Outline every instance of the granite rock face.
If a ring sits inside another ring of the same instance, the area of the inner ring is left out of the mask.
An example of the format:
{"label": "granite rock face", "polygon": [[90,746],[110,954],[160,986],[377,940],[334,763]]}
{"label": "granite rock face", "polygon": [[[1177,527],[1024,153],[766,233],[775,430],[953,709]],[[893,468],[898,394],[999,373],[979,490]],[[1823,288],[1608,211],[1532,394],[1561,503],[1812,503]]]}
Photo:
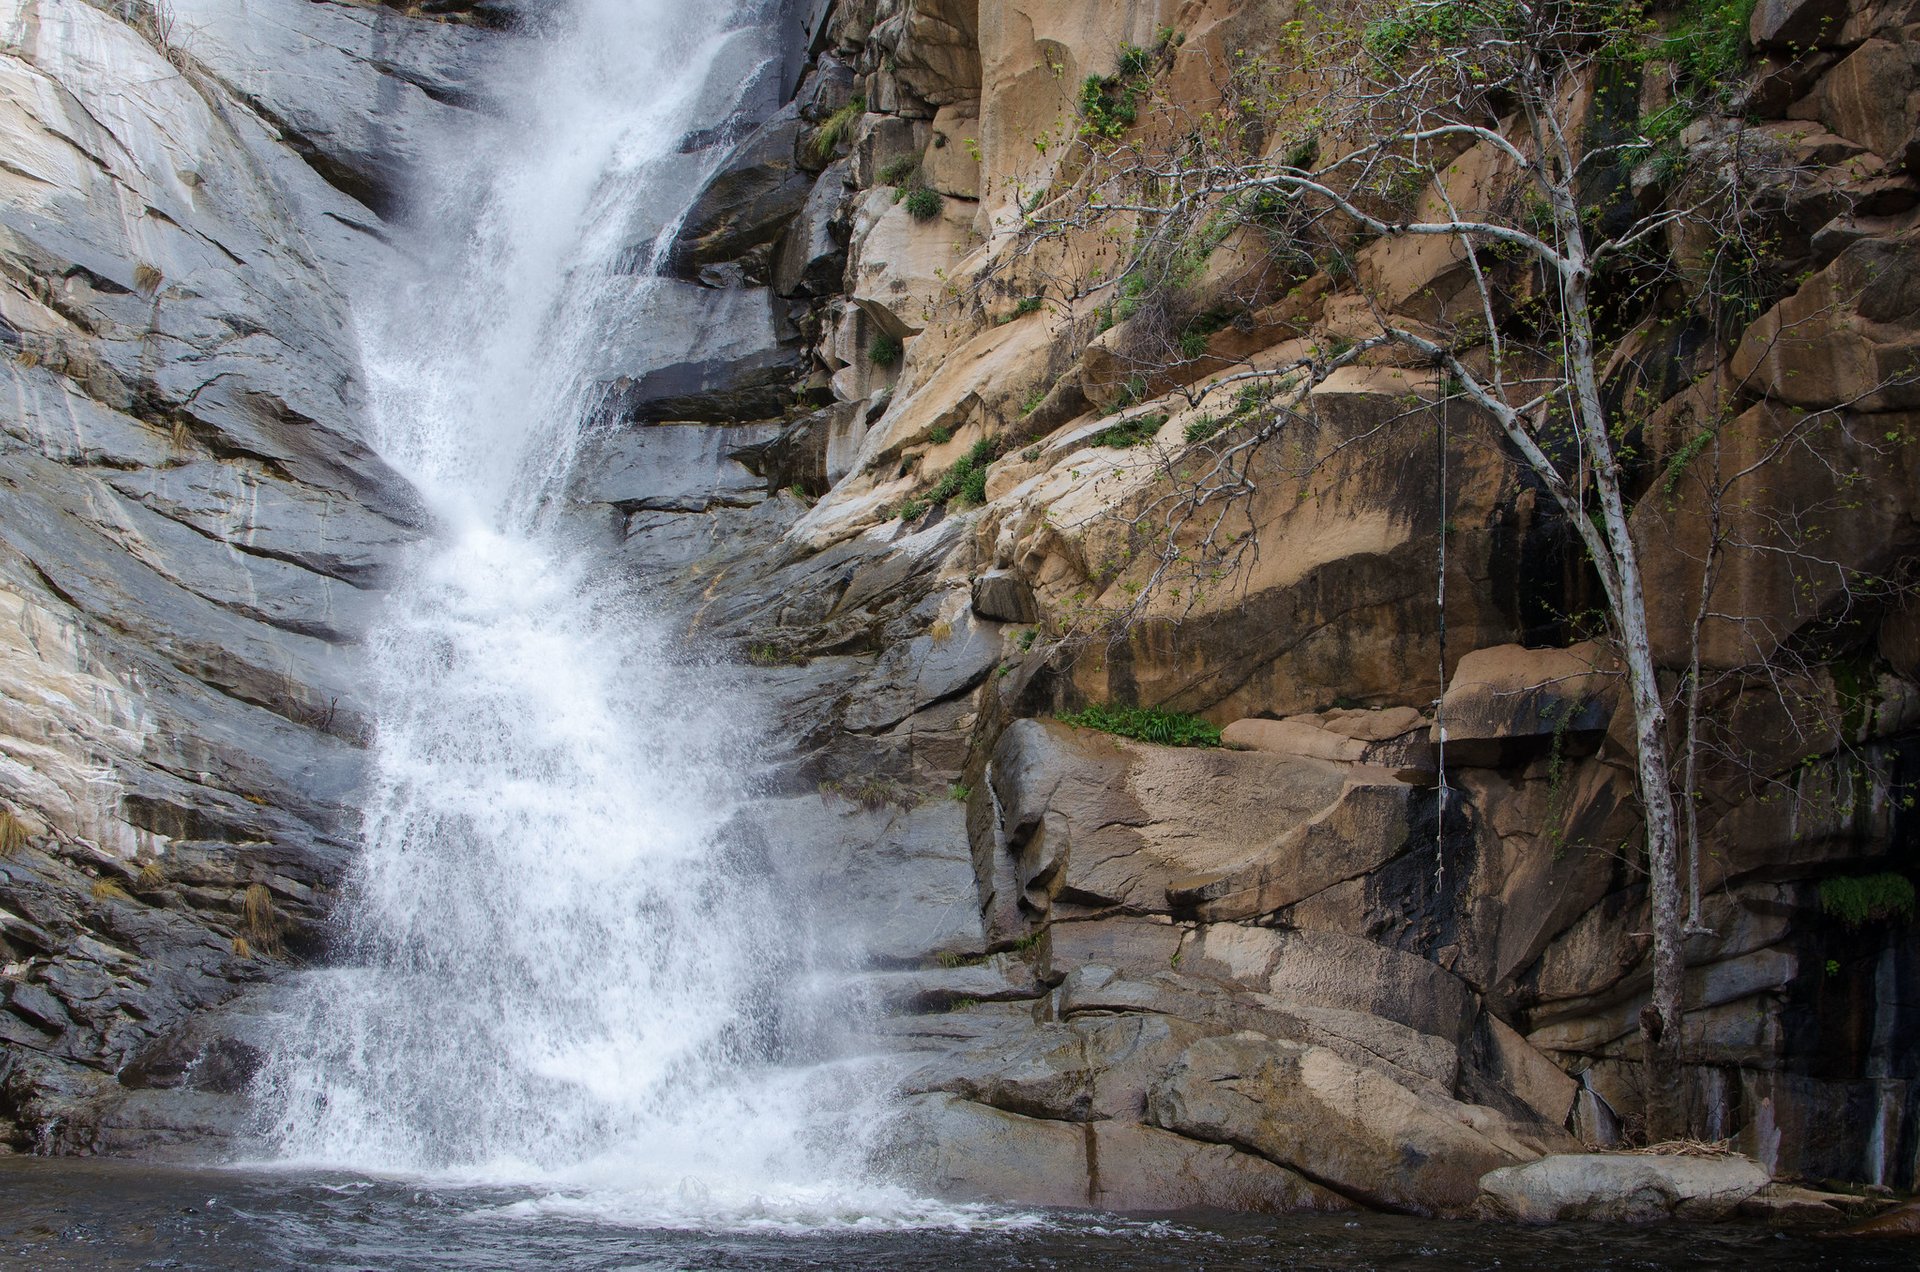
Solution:
{"label": "granite rock face", "polygon": [[[1229,584],[1147,606],[1114,640],[1085,636],[1095,617],[1129,608],[1144,579],[1127,515],[1155,507],[1190,435],[1218,425],[1175,391],[1367,332],[1366,294],[1417,323],[1440,319],[1471,284],[1455,258],[1390,240],[1360,247],[1350,276],[1284,275],[1251,239],[1222,244],[1194,287],[1247,302],[1194,356],[1145,375],[1126,361],[1138,335],[1065,299],[1066,258],[1021,255],[1025,202],[1063,173],[1071,145],[1039,145],[1126,44],[1161,50],[1154,89],[1198,112],[1235,51],[1284,39],[1271,12],[1233,0],[1184,6],[841,0],[817,20],[797,101],[797,170],[827,172],[803,195],[774,257],[777,290],[810,299],[811,407],[763,450],[769,497],[752,507],[626,510],[623,562],[694,607],[696,632],[736,647],[791,725],[783,789],[840,812],[798,836],[840,861],[862,817],[875,860],[846,876],[834,922],[892,1012],[877,1027],[904,1065],[900,1159],[952,1194],[1049,1204],[1353,1206],[1463,1215],[1481,1205],[1481,1180],[1560,1170],[1576,1144],[1616,1144],[1639,1110],[1639,1015],[1651,982],[1630,735],[1616,664],[1570,617],[1597,602],[1555,511],[1496,448],[1454,440],[1442,478],[1431,432],[1397,427],[1434,397],[1430,374],[1384,363],[1343,368],[1311,391],[1306,450],[1254,472],[1243,518],[1261,546]],[[1846,599],[1845,573],[1895,577],[1916,551],[1906,437],[1913,181],[1912,19],[1905,6],[1781,3],[1756,9],[1746,140],[1781,149],[1804,174],[1773,192],[1793,284],[1746,329],[1715,339],[1649,324],[1624,336],[1608,393],[1648,393],[1648,484],[1698,433],[1702,381],[1746,385],[1720,441],[1728,459],[1764,460],[1813,412],[1833,421],[1822,462],[1791,465],[1760,500],[1712,510],[1684,483],[1637,508],[1659,659],[1684,666],[1708,526],[1738,523],[1715,585],[1749,617],[1701,624],[1701,665],[1720,677],[1709,731],[1738,763],[1702,771],[1702,929],[1688,938],[1684,1094],[1695,1135],[1732,1138],[1765,1172],[1910,1185],[1920,1082],[1913,945],[1898,919],[1847,926],[1822,906],[1825,880],[1915,870],[1907,799],[1920,695],[1908,601],[1855,610],[1848,656],[1768,687],[1729,674],[1762,650],[1799,650]],[[1074,729],[1044,717],[1105,701],[1197,712],[1226,731],[1227,750],[1175,750]],[[1826,573],[1786,560],[1778,528],[1843,504]],[[864,113],[822,141],[814,100],[841,101],[847,67]],[[1498,158],[1469,150],[1448,172],[1465,189],[1503,179]],[[1642,1214],[1602,1186],[1554,1213]],[[1106,430],[1134,416],[1161,416],[1139,448],[1103,445]],[[1724,160],[1730,134],[1717,123],[1686,135],[1702,161]],[[1435,535],[1447,535],[1444,661],[1434,597]],[[918,183],[939,194],[937,215],[914,218],[901,195]],[[837,259],[847,261],[836,291],[801,273]],[[977,500],[937,494],[969,472]],[[1115,1167],[1119,1146],[1165,1171]],[[966,817],[919,813],[951,797]],[[761,171],[788,182],[784,148]]]}
{"label": "granite rock face", "polygon": [[[345,298],[357,274],[390,268],[379,219],[410,156],[408,133],[470,92],[482,33],[367,6],[307,3],[171,5],[169,26],[139,7],[43,0],[0,6],[0,112],[9,162],[0,183],[0,368],[7,406],[0,414],[0,816],[0,958],[5,962],[0,1102],[10,1146],[65,1150],[150,1146],[173,1132],[116,1137],[113,1107],[183,1083],[235,1091],[244,1047],[219,1064],[171,1064],[201,1013],[272,977],[288,954],[310,951],[351,839],[365,718],[353,648],[394,557],[427,528],[408,488],[363,441],[364,398]],[[264,73],[297,57],[303,75]]]}

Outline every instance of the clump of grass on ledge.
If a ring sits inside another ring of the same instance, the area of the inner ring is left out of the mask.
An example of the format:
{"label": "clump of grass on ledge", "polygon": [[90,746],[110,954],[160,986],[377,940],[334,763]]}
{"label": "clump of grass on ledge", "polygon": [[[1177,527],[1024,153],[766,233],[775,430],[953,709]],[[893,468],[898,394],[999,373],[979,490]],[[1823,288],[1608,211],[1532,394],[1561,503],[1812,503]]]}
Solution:
{"label": "clump of grass on ledge", "polygon": [[986,502],[985,487],[988,468],[998,454],[999,441],[998,437],[987,437],[976,442],[964,457],[947,470],[936,485],[922,496],[909,499],[900,506],[898,514],[902,520],[913,521],[928,507],[955,501],[965,504],[980,504]]}
{"label": "clump of grass on ledge", "polygon": [[853,125],[865,111],[866,104],[864,97],[856,96],[825,119],[820,125],[811,143],[811,151],[816,161],[825,161],[831,158]]}
{"label": "clump of grass on ledge", "polygon": [[1221,743],[1221,729],[1197,716],[1153,708],[1094,704],[1078,712],[1061,716],[1061,720],[1076,727],[1094,729],[1130,739],[1163,745],[1190,747],[1218,747]]}
{"label": "clump of grass on ledge", "polygon": [[905,157],[895,160],[884,167],[877,174],[878,184],[896,187],[901,187],[910,183],[918,171],[919,163],[917,157]]}
{"label": "clump of grass on ledge", "polygon": [[930,187],[923,185],[916,185],[905,193],[904,203],[906,210],[913,219],[919,221],[928,221],[940,216],[944,203],[942,196]]}
{"label": "clump of grass on ledge", "polygon": [[1168,420],[1167,414],[1145,414],[1135,416],[1105,428],[1094,434],[1090,440],[1097,445],[1113,448],[1132,448],[1151,442]]}
{"label": "clump of grass on ledge", "polygon": [[904,353],[904,343],[897,338],[883,334],[875,337],[868,347],[868,359],[875,366],[883,369],[890,368],[899,363]]}

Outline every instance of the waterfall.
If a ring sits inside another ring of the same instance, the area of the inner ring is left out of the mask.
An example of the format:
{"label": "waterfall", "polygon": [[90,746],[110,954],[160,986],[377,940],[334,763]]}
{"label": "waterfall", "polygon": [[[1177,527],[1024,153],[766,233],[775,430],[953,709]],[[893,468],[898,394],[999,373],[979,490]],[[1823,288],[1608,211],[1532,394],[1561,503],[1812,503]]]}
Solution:
{"label": "waterfall", "polygon": [[615,1186],[656,1216],[703,1216],[758,1206],[870,1208],[876,1194],[832,1191],[853,1174],[845,1128],[822,1125],[822,1110],[850,1104],[816,1072],[785,1066],[804,966],[804,933],[749,844],[728,834],[754,761],[752,719],[721,671],[678,655],[664,620],[596,568],[589,538],[568,522],[563,495],[612,334],[644,330],[652,248],[705,173],[679,144],[770,65],[775,35],[748,6],[671,0],[574,0],[495,77],[502,116],[439,142],[405,233],[419,268],[368,298],[361,316],[379,449],[432,506],[439,530],[403,567],[368,649],[375,723],[361,853],[342,895],[338,962],[302,975],[255,1088],[279,1160],[354,1171]]}

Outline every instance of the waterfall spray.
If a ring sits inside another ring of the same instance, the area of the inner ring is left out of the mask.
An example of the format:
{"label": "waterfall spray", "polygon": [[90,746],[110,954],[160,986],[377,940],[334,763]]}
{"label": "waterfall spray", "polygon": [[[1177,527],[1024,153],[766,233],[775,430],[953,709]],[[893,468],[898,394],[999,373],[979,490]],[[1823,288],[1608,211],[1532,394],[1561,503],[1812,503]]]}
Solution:
{"label": "waterfall spray", "polygon": [[591,550],[569,528],[563,495],[609,352],[603,333],[644,327],[652,251],[631,246],[686,201],[704,172],[678,144],[770,57],[772,35],[743,8],[652,0],[579,0],[528,48],[523,73],[500,80],[504,115],[480,136],[444,139],[412,219],[419,270],[367,304],[365,354],[376,403],[375,442],[436,512],[439,532],[407,563],[368,647],[376,725],[362,851],[342,898],[338,963],[303,976],[256,1090],[282,1160],[362,1171],[614,1185],[670,1214],[774,1204],[806,1205],[854,1168],[809,1117],[829,1097],[781,1059],[805,945],[753,849],[728,829],[745,796],[753,739],[720,674],[683,659],[640,600],[593,571]]}

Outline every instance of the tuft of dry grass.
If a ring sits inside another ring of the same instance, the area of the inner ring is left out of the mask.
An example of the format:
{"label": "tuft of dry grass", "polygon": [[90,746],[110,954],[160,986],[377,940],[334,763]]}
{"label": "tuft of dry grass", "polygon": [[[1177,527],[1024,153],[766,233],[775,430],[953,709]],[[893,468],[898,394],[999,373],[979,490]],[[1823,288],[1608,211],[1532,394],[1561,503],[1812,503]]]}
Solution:
{"label": "tuft of dry grass", "polygon": [[244,894],[242,908],[247,927],[254,936],[264,938],[277,928],[277,916],[270,892],[263,884],[255,883],[248,886]]}
{"label": "tuft of dry grass", "polygon": [[91,886],[90,893],[94,900],[104,902],[131,900],[131,896],[123,885],[116,880],[104,878],[96,880]]}
{"label": "tuft of dry grass", "polygon": [[254,957],[252,948],[245,937],[236,935],[232,940],[231,949],[235,957],[246,959],[250,959]]}
{"label": "tuft of dry grass", "polygon": [[31,839],[31,828],[10,810],[0,808],[0,858],[10,858],[27,847]]}
{"label": "tuft of dry grass", "polygon": [[133,276],[134,283],[137,291],[146,296],[151,297],[157,294],[166,279],[163,272],[153,265],[143,262],[136,265]]}
{"label": "tuft of dry grass", "polygon": [[144,890],[154,890],[164,885],[168,881],[164,864],[158,859],[149,859],[142,864],[136,879],[136,886]]}

